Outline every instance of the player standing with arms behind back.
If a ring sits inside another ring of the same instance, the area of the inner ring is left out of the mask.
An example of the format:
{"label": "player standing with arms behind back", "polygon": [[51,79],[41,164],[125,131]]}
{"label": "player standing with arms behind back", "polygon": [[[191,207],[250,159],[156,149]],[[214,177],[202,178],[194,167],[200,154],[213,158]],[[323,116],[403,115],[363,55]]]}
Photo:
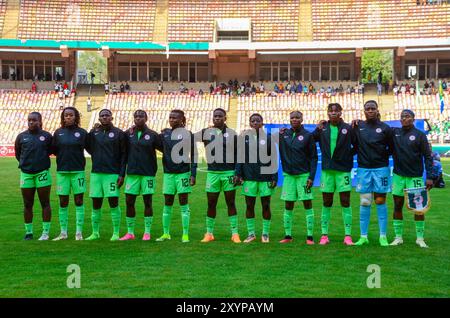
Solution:
{"label": "player standing with arms behind back", "polygon": [[61,114],[61,127],[56,130],[53,137],[52,147],[53,152],[56,156],[57,170],[57,193],[60,199],[59,212],[60,232],[59,236],[53,239],[55,241],[68,239],[68,207],[71,189],[74,197],[76,216],[76,231],[75,240],[83,240],[82,233],[84,221],[85,210],[83,202],[83,197],[86,190],[85,167],[86,160],[84,155],[87,139],[87,131],[80,127],[80,113],[75,107],[66,107]]}
{"label": "player standing with arms behind back", "polygon": [[33,218],[33,208],[35,192],[37,191],[42,210],[43,226],[43,231],[39,240],[48,240],[51,221],[50,192],[52,180],[49,170],[51,164],[50,159],[52,138],[51,134],[42,129],[42,115],[38,112],[33,112],[28,115],[28,129],[17,136],[15,143],[15,158],[19,161],[20,177],[20,184],[24,205],[24,216],[26,233],[24,239],[29,240],[33,239],[33,228],[32,224]]}
{"label": "player standing with arms behind back", "polygon": [[314,244],[313,234],[314,222],[314,211],[312,208],[312,202],[313,196],[312,191],[312,187],[316,172],[318,159],[316,145],[313,135],[304,128],[302,124],[303,120],[303,114],[299,111],[294,111],[290,113],[291,129],[280,130],[279,141],[279,147],[284,179],[281,199],[285,201],[284,219],[285,237],[279,243],[288,243],[292,241],[292,222],[294,205],[297,200],[302,201],[306,213],[307,235],[306,243],[310,245]]}
{"label": "player standing with arms behind back", "polygon": [[179,201],[181,212],[183,233],[182,238],[182,243],[189,243],[189,237],[190,210],[188,202],[188,195],[191,191],[191,186],[195,186],[197,168],[196,149],[193,134],[185,128],[186,120],[183,110],[176,109],[171,111],[169,118],[169,123],[171,127],[164,129],[160,135],[163,151],[163,167],[164,171],[163,190],[165,201],[163,211],[163,235],[155,241],[163,241],[171,239],[170,230],[171,217],[175,195],[178,193]]}
{"label": "player standing with arms behind back", "polygon": [[123,131],[116,127],[112,123],[112,112],[108,109],[102,109],[99,113],[99,117],[100,125],[97,124],[88,134],[87,151],[92,155],[92,170],[90,178],[90,196],[93,202],[92,221],[92,234],[85,240],[95,240],[100,238],[99,230],[101,218],[101,209],[104,198],[108,198],[113,226],[113,234],[110,241],[115,241],[119,240],[119,236],[121,217],[121,212],[119,204],[119,188],[123,185],[126,166],[126,137]]}
{"label": "player standing with arms behind back", "polygon": [[156,149],[162,150],[159,136],[156,132],[148,128],[146,124],[148,118],[147,113],[143,110],[136,110],[133,115],[134,119],[134,126],[127,130],[125,133],[127,140],[127,174],[125,187],[126,201],[126,210],[127,234],[119,240],[132,240],[136,237],[134,233],[136,212],[135,207],[136,197],[141,194],[144,202],[144,220],[145,228],[142,240],[146,241],[151,239],[151,227],[153,219],[152,196],[155,190],[156,184],[155,176],[157,171],[157,166]]}
{"label": "player standing with arms behind back", "polygon": [[216,108],[213,113],[213,127],[204,129],[200,132],[204,145],[208,150],[208,145],[213,147],[210,154],[207,150],[206,156],[208,167],[206,186],[208,205],[206,221],[207,230],[201,242],[206,243],[215,240],[213,233],[217,209],[216,209],[219,196],[223,190],[228,210],[228,215],[232,234],[231,239],[235,244],[241,242],[238,232],[238,222],[235,201],[236,187],[234,183],[235,169],[237,157],[237,134],[225,124],[226,120],[226,111],[221,108]]}

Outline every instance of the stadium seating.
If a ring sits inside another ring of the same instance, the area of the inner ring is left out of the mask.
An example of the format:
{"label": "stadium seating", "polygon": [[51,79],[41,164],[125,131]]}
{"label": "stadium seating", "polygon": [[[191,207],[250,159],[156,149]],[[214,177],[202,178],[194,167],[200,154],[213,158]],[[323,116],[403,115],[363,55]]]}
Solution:
{"label": "stadium seating", "polygon": [[450,109],[449,111],[450,103],[450,95],[447,91],[444,94],[444,111],[441,115],[440,110],[440,99],[439,94],[426,95],[422,95],[418,96],[405,93],[404,94],[400,93],[396,96],[394,94],[394,109],[389,111],[385,115],[387,120],[398,120],[401,110],[406,109],[410,109],[415,112],[416,118],[435,119],[442,119],[450,117]]}
{"label": "stadium seating", "polygon": [[0,33],[1,35],[4,25],[5,16],[6,8],[6,0],[0,0]]}
{"label": "stadium seating", "polygon": [[229,105],[229,96],[222,95],[216,96],[210,95],[198,96],[192,97],[188,95],[172,94],[163,94],[159,95],[155,93],[143,92],[133,92],[121,94],[111,94],[107,96],[103,108],[111,109],[113,113],[114,123],[120,128],[125,130],[133,125],[133,114],[135,110],[142,109],[146,111],[148,115],[148,126],[152,129],[158,132],[164,128],[169,127],[168,120],[170,110],[175,109],[180,109],[184,111],[187,120],[186,127],[192,131],[195,132],[211,125],[212,119],[212,111],[216,108],[222,108],[228,111]]}
{"label": "stadium seating", "polygon": [[74,97],[72,94],[70,97],[60,100],[57,94],[51,91],[40,91],[37,93],[33,93],[23,90],[0,90],[0,144],[13,144],[17,135],[21,132],[27,129],[27,117],[30,112],[37,111],[41,113],[43,120],[43,128],[52,133],[60,126],[60,108],[74,105]]}
{"label": "stadium seating", "polygon": [[354,93],[350,94],[345,93],[329,97],[318,94],[311,94],[305,95],[301,94],[289,95],[280,95],[272,97],[261,95],[246,96],[238,98],[238,132],[249,127],[249,118],[251,114],[256,112],[262,115],[265,123],[283,123],[288,124],[290,120],[289,117],[290,112],[294,110],[300,110],[303,114],[303,122],[306,124],[315,124],[321,119],[327,120],[327,106],[329,103],[336,102],[342,105],[343,109],[343,116],[344,121],[349,122],[354,119],[363,118],[363,95]]}
{"label": "stadium seating", "polygon": [[313,34],[313,39],[318,41],[325,40],[373,40],[380,39],[444,37],[449,32],[448,19],[450,15],[450,5],[446,4],[431,6],[418,6],[415,0],[381,0],[377,1],[367,0],[354,0],[328,1],[312,0]]}
{"label": "stadium seating", "polygon": [[105,41],[151,41],[154,23],[155,9],[156,0],[98,0],[88,1],[78,0],[66,1],[42,0],[38,1],[32,0],[22,0],[18,33],[20,39],[84,40]]}
{"label": "stadium seating", "polygon": [[214,22],[216,18],[250,18],[252,25],[252,41],[296,41],[298,37],[298,12],[299,2],[290,0],[250,0],[246,1],[238,0],[232,0],[224,2],[219,1],[191,0],[169,0],[168,35],[168,40],[183,42],[200,41],[213,42]]}

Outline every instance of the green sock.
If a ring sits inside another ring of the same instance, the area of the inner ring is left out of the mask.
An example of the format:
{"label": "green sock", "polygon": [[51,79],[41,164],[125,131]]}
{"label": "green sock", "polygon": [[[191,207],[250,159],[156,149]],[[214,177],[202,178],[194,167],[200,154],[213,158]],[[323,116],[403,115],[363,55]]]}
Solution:
{"label": "green sock", "polygon": [[313,236],[314,224],[314,210],[312,209],[307,209],[306,212],[306,216],[307,232],[307,236]]}
{"label": "green sock", "polygon": [[238,220],[237,215],[232,215],[234,216],[229,216],[229,221],[231,229],[231,233],[234,234],[238,234]]}
{"label": "green sock", "polygon": [[67,233],[68,223],[68,207],[59,207],[59,220],[61,232],[63,232]]}
{"label": "green sock", "polygon": [[342,210],[343,219],[344,223],[345,231],[345,235],[351,235],[352,229],[352,211],[351,207],[343,207]]}
{"label": "green sock", "polygon": [[84,205],[80,205],[82,206],[77,206],[75,207],[76,215],[76,231],[77,233],[81,233],[83,229],[85,212],[85,208]]}
{"label": "green sock", "polygon": [[216,218],[212,218],[207,216],[206,218],[206,222],[207,232],[212,234],[214,229],[215,219]]}
{"label": "green sock", "polygon": [[163,209],[163,228],[164,234],[170,234],[170,230],[171,216],[173,208],[173,206],[167,206],[165,205]]}
{"label": "green sock", "polygon": [[262,234],[265,235],[269,235],[270,229],[271,220],[269,220],[263,219],[263,229]]}
{"label": "green sock", "polygon": [[150,234],[151,232],[151,226],[152,224],[153,216],[148,216],[150,217],[144,217],[145,231],[146,234]]}
{"label": "green sock", "polygon": [[119,206],[110,209],[111,211],[111,215],[113,226],[113,235],[119,235],[120,231],[121,215],[121,211]]}
{"label": "green sock", "polygon": [[135,223],[135,217],[126,217],[127,228],[127,232],[134,235]]}
{"label": "green sock", "polygon": [[92,212],[92,220],[91,218],[92,224],[92,229],[93,233],[98,235],[99,234],[99,230],[101,218],[102,213],[101,209],[93,209]]}
{"label": "green sock", "polygon": [[181,210],[182,217],[182,221],[183,235],[187,235],[189,232],[190,215],[189,204],[184,205],[180,206]]}
{"label": "green sock", "polygon": [[51,222],[43,222],[43,234],[47,234],[48,235],[49,233]]}
{"label": "green sock", "polygon": [[253,218],[247,218],[246,220],[249,237],[251,235],[255,235],[255,219]]}
{"label": "green sock", "polygon": [[416,235],[418,239],[423,239],[424,237],[424,225],[425,221],[415,221],[416,231]]}
{"label": "green sock", "polygon": [[403,234],[403,220],[400,220],[394,219],[393,222],[395,237],[398,238],[402,238]]}
{"label": "green sock", "polygon": [[283,218],[284,222],[284,227],[286,237],[287,236],[292,236],[292,222],[293,210],[289,210],[285,209],[284,212]]}
{"label": "green sock", "polygon": [[33,224],[31,223],[25,223],[26,234],[33,234]]}
{"label": "green sock", "polygon": [[328,235],[329,222],[330,220],[331,208],[329,207],[322,206],[321,224],[322,230],[322,234],[324,235]]}

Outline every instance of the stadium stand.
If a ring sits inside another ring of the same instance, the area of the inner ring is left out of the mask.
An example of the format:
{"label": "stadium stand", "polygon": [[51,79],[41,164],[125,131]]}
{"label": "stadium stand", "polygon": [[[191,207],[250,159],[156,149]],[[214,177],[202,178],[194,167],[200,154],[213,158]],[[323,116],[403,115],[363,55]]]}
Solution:
{"label": "stadium stand", "polygon": [[21,39],[66,40],[125,41],[151,41],[154,23],[155,9],[155,0],[135,0],[131,1],[123,0],[100,0],[86,1],[80,0],[64,1],[42,0],[38,1],[30,0],[21,0],[20,22],[17,36]]}
{"label": "stadium stand", "polygon": [[37,93],[33,93],[23,90],[0,90],[0,129],[1,135],[0,140],[0,144],[14,144],[15,139],[19,133],[27,129],[27,117],[30,112],[35,111],[40,112],[43,118],[44,129],[52,133],[60,126],[60,108],[74,105],[74,95],[64,99],[60,99],[57,94],[51,91],[40,91]]}
{"label": "stadium stand", "polygon": [[133,125],[133,114],[136,109],[144,109],[148,114],[148,126],[152,129],[158,132],[164,128],[169,127],[168,120],[169,114],[172,109],[180,109],[184,111],[187,120],[186,127],[194,132],[198,131],[210,125],[212,120],[212,111],[217,108],[229,109],[229,96],[223,95],[212,95],[196,96],[192,97],[188,95],[174,94],[161,94],[159,95],[154,92],[133,92],[121,94],[111,94],[107,96],[103,108],[112,109],[115,125],[122,129],[126,130]]}
{"label": "stadium stand", "polygon": [[220,1],[190,0],[169,0],[168,33],[168,40],[183,42],[196,41],[200,42],[204,41],[209,42],[213,42],[214,24],[215,19],[220,18],[250,18],[252,25],[252,41],[296,41],[298,36],[298,14],[299,2],[290,0],[251,0],[247,1],[235,0],[226,1],[226,4]]}
{"label": "stadium stand", "polygon": [[289,124],[289,113],[294,110],[299,110],[303,112],[303,122],[306,124],[315,124],[320,120],[327,120],[327,107],[329,103],[338,102],[343,108],[343,116],[344,121],[349,122],[354,119],[364,118],[362,110],[363,104],[363,94],[355,93],[344,93],[329,97],[322,94],[305,94],[286,95],[268,96],[262,95],[244,96],[238,97],[238,131],[249,128],[248,123],[249,117],[252,113],[259,112],[263,117],[265,123],[280,123]]}
{"label": "stadium stand", "polygon": [[378,1],[362,0],[322,1],[318,0],[312,0],[313,34],[313,40],[368,40],[418,38],[432,38],[443,37],[450,32],[450,27],[448,20],[450,13],[450,5],[444,3],[440,5],[429,5],[425,6],[417,5],[416,0],[382,0]]}
{"label": "stadium stand", "polygon": [[4,25],[5,16],[6,8],[6,0],[0,0],[0,33],[1,35]]}

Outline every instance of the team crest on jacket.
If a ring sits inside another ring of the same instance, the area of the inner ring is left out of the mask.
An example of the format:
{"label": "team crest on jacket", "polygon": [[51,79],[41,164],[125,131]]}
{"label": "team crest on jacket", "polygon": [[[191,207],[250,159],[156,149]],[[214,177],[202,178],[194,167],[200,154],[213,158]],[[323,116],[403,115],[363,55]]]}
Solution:
{"label": "team crest on jacket", "polygon": [[144,138],[145,140],[149,140],[150,138],[150,136],[149,135],[145,135]]}
{"label": "team crest on jacket", "polygon": [[347,132],[347,129],[343,128],[345,129],[342,129],[342,133],[344,134],[347,134],[348,130]]}
{"label": "team crest on jacket", "polygon": [[377,128],[376,131],[377,133],[381,133],[382,131],[382,129],[381,128]]}
{"label": "team crest on jacket", "polygon": [[417,138],[413,135],[411,135],[409,138],[409,140],[413,141]]}
{"label": "team crest on jacket", "polygon": [[77,139],[78,138],[80,137],[80,133],[79,132],[75,132],[74,135]]}
{"label": "team crest on jacket", "polygon": [[114,133],[112,132],[110,132],[108,136],[111,138],[115,137],[114,136]]}
{"label": "team crest on jacket", "polygon": [[40,136],[39,139],[41,141],[45,141],[45,137],[44,136]]}
{"label": "team crest on jacket", "polygon": [[229,134],[228,133],[224,133],[223,137],[224,136],[226,138],[228,138]]}
{"label": "team crest on jacket", "polygon": [[260,140],[260,144],[263,145],[267,144],[266,143],[266,141],[264,140]]}
{"label": "team crest on jacket", "polygon": [[301,141],[305,138],[301,135],[299,137],[298,135],[298,140]]}

